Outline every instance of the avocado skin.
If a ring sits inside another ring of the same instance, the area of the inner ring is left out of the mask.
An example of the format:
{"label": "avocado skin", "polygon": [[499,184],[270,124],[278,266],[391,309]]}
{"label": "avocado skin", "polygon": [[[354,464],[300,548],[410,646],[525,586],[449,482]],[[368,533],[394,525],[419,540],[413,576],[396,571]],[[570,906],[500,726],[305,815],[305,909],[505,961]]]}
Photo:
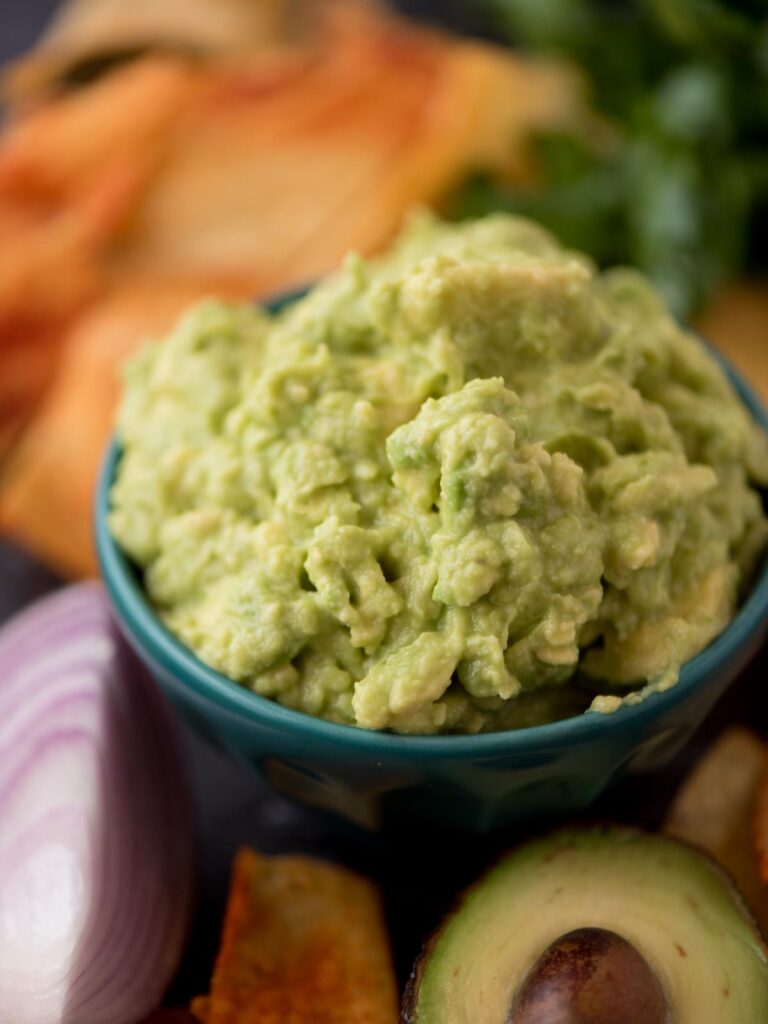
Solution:
{"label": "avocado skin", "polygon": [[425,943],[416,961],[404,991],[401,1010],[400,1024],[416,1024],[416,1015],[418,1008],[419,991],[423,974],[432,952],[449,918],[453,917],[459,910],[461,906],[457,905],[453,911],[448,915],[445,922],[437,928]]}
{"label": "avocado skin", "polygon": [[[751,928],[768,958],[768,936],[759,925],[730,874],[705,851],[691,843],[661,834],[649,833],[635,827],[607,822],[566,825],[543,835],[528,839],[512,847],[495,860],[478,879],[459,894],[453,906],[424,944],[405,987],[401,1008],[400,1024],[438,1024],[419,1015],[419,1004],[422,981],[433,953],[446,929],[462,911],[469,897],[483,887],[488,879],[511,857],[535,843],[550,841],[555,845],[570,836],[589,833],[598,838],[602,835],[608,840],[622,839],[627,842],[637,839],[651,838],[660,845],[686,850],[704,863],[728,891],[734,908]],[[731,1024],[727,1020],[717,1024]]]}

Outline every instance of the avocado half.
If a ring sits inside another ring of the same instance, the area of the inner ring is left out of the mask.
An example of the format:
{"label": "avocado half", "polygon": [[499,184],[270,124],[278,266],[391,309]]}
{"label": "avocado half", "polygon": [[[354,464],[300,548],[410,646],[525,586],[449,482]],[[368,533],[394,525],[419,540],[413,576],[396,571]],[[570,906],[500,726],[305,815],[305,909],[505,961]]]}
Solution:
{"label": "avocado half", "polygon": [[695,849],[668,838],[621,827],[601,826],[567,829],[520,846],[464,894],[459,906],[431,939],[415,967],[404,997],[402,1024],[516,1024],[615,1020],[640,1024],[762,1024],[768,1023],[768,960],[765,943],[733,884],[717,865]]}

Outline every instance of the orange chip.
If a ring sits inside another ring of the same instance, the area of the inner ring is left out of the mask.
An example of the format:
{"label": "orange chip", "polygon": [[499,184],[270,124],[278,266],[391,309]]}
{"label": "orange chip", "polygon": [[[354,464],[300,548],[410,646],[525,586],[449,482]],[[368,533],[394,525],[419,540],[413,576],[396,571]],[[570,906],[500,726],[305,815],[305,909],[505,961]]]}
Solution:
{"label": "orange chip", "polygon": [[[673,836],[701,847],[733,877],[756,919],[763,929],[768,928],[768,849],[768,752],[763,741],[749,729],[731,726],[714,742],[683,783],[673,802],[664,825],[664,831]],[[762,857],[762,883],[758,874],[752,837],[754,823],[757,854]]]}
{"label": "orange chip", "polygon": [[[379,5],[358,0],[316,0],[299,4],[300,33],[286,39],[293,4],[271,0],[273,31],[256,37],[280,42],[228,57],[203,57],[195,63],[171,55],[139,59],[78,90],[25,109],[7,125],[0,144],[0,457],[20,435],[22,439],[0,481],[0,526],[58,569],[75,575],[94,570],[90,531],[92,488],[113,415],[117,363],[148,333],[164,332],[183,304],[207,293],[256,298],[306,282],[334,268],[351,248],[368,256],[388,241],[411,204],[438,204],[458,179],[479,164],[528,173],[521,151],[532,127],[569,115],[580,103],[567,75],[528,64],[498,48],[454,38],[398,20]],[[101,27],[108,16],[99,0],[82,0]],[[188,29],[189,4],[179,3],[175,13]],[[239,0],[231,0],[234,15],[247,15]]]}
{"label": "orange chip", "polygon": [[768,291],[764,282],[755,280],[751,282],[737,282],[726,287],[702,314],[696,325],[703,335],[718,346],[761,396],[764,401],[768,401],[768,349],[765,344],[768,333]]}
{"label": "orange chip", "polygon": [[106,166],[131,165],[136,158],[143,164],[149,151],[163,148],[169,125],[188,101],[197,76],[184,60],[170,57],[153,57],[137,61],[72,94],[41,106],[12,124],[0,152],[0,189],[15,189],[19,194],[45,195],[82,194]]}
{"label": "orange chip", "polygon": [[[63,340],[77,315],[103,291],[107,248],[134,204],[150,170],[149,140],[156,137],[174,110],[169,88],[180,89],[179,77],[167,67],[146,62],[131,75],[62,102],[49,105],[11,125],[0,146],[0,368],[0,434],[6,443],[23,426],[54,377]],[[114,119],[114,109],[120,109],[121,116]],[[104,135],[110,119],[114,127]],[[140,109],[151,106],[151,115]]]}
{"label": "orange chip", "polygon": [[304,61],[285,61],[283,68],[251,62],[210,70],[194,111],[177,126],[172,147],[151,184],[116,257],[119,266],[157,273],[208,274],[213,269],[229,273],[248,266],[276,289],[314,277],[336,266],[350,248],[368,252],[393,232],[410,200],[431,200],[435,191],[429,176],[415,190],[398,192],[393,202],[381,189],[422,136],[447,44],[441,37],[408,28],[356,5],[333,5],[330,10],[343,6],[345,18],[331,17],[315,45],[307,50]]}
{"label": "orange chip", "polygon": [[113,413],[119,386],[118,368],[122,360],[144,342],[169,330],[182,310],[195,301],[216,293],[241,293],[218,282],[136,282],[112,293],[80,320],[67,340],[59,372],[33,424],[24,436],[0,480],[0,529],[25,544],[60,571],[76,576],[93,574],[97,570],[92,542],[92,503],[99,468],[112,427]]}
{"label": "orange chip", "polygon": [[201,996],[193,999],[190,1008],[193,1018],[201,1024],[209,1024],[209,1017],[210,1001],[207,996]]}
{"label": "orange chip", "polygon": [[55,91],[72,71],[86,70],[123,53],[159,50],[204,55],[279,45],[294,27],[295,5],[291,0],[184,0],[132,0],[68,0],[58,7],[33,51],[12,64],[3,74],[3,98],[16,105],[33,103]]}
{"label": "orange chip", "polygon": [[[754,838],[755,848],[758,864],[758,873],[763,886],[768,886],[768,769],[765,769],[759,786],[754,813]],[[763,922],[763,926],[768,930],[768,912]]]}
{"label": "orange chip", "polygon": [[340,867],[301,856],[263,857],[245,848],[236,858],[221,946],[207,1002],[193,1004],[203,1010],[205,1024],[395,1024],[398,1018],[397,993],[379,900],[372,883]]}

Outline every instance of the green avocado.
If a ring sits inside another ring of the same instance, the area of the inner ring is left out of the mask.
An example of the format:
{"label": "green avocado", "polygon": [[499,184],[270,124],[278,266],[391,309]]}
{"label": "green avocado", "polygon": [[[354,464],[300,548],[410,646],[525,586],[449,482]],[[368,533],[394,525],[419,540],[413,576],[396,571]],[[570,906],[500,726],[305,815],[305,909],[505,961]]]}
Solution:
{"label": "green avocado", "polygon": [[404,998],[402,1024],[594,1024],[617,1020],[625,1024],[764,1024],[768,1019],[768,963],[765,944],[732,883],[714,863],[694,849],[667,838],[620,827],[569,828],[519,847],[465,894],[459,906],[430,941],[415,968]]}

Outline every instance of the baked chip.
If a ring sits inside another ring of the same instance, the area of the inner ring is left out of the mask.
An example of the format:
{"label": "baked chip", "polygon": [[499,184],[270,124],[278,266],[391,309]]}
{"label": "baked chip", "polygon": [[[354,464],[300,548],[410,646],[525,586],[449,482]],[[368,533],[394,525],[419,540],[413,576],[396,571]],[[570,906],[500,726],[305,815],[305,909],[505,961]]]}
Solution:
{"label": "baked chip", "polygon": [[302,856],[263,857],[249,849],[242,849],[236,859],[223,932],[209,997],[193,1004],[195,1011],[203,1015],[204,1024],[394,1024],[398,1017],[396,985],[379,900],[372,883],[341,867]]}
{"label": "baked chip", "polygon": [[[759,791],[766,812],[757,818],[768,823],[768,798],[764,781],[768,757],[764,744],[757,736],[745,728],[735,727],[728,730],[714,743],[683,784],[674,801],[665,822],[664,831],[673,836],[700,846],[732,875],[758,921],[764,929],[768,926],[768,895],[762,883],[768,879],[768,856],[763,861],[763,881],[759,878],[753,842],[753,824]],[[761,844],[759,830],[757,838],[758,850],[768,851],[768,826],[761,832],[766,842]]]}
{"label": "baked chip", "polygon": [[[92,306],[69,333],[56,376],[32,424],[2,468],[0,494],[0,531],[33,549],[59,572],[74,576],[95,575],[97,570],[91,527],[93,496],[119,386],[118,365],[142,344],[168,330],[185,307],[208,296],[243,294],[222,282],[133,282],[122,287]],[[13,365],[0,349],[5,365]],[[0,383],[0,398],[6,389]]]}
{"label": "baked chip", "polygon": [[[561,68],[408,23],[374,1],[334,0],[72,0],[44,43],[6,79],[14,101],[0,139],[0,492],[0,533],[11,536],[59,571],[76,576],[95,571],[90,522],[94,484],[112,423],[117,367],[122,357],[155,331],[155,307],[179,312],[178,295],[262,298],[309,282],[335,268],[350,249],[369,256],[388,242],[411,205],[440,206],[460,179],[481,167],[520,182],[531,177],[530,137],[540,126],[578,121],[584,108],[578,83]],[[81,86],[62,93],[63,79]]]}
{"label": "baked chip", "polygon": [[66,84],[73,84],[136,54],[156,52],[174,52],[204,56],[279,45],[286,38],[294,20],[304,13],[295,0],[163,0],[67,0],[57,8],[42,37],[31,52],[13,63],[4,76],[4,97],[15,104],[35,102]]}
{"label": "baked chip", "polygon": [[[754,835],[758,874],[762,886],[768,885],[768,766],[766,766],[758,786],[758,790],[755,807],[754,822]],[[768,914],[763,926],[768,928]]]}
{"label": "baked chip", "polygon": [[764,400],[768,400],[768,348],[765,343],[768,332],[768,295],[763,284],[758,281],[732,283],[724,288],[700,317],[696,325],[701,334],[723,351],[728,358]]}

